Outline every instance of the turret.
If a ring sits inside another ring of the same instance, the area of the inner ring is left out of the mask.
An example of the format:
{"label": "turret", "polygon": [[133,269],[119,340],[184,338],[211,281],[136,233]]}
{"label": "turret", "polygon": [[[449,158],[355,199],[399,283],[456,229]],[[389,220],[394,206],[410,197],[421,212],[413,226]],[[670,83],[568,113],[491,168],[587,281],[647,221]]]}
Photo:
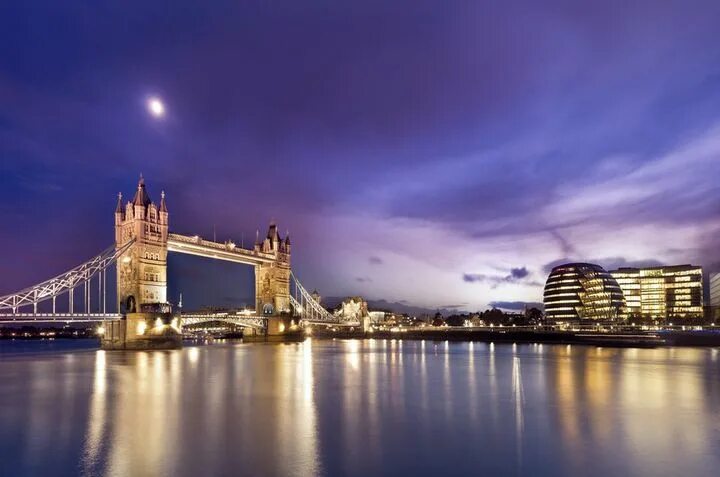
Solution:
{"label": "turret", "polygon": [[267,238],[270,242],[270,246],[273,251],[278,251],[280,247],[279,247],[281,240],[277,228],[277,226],[273,220],[269,227]]}
{"label": "turret", "polygon": [[289,232],[288,232],[285,239],[284,239],[281,250],[286,254],[290,254],[291,250],[291,244],[290,239]]}
{"label": "turret", "polygon": [[122,194],[120,191],[118,194],[118,198],[116,207],[115,212],[115,226],[119,225],[123,222],[124,218],[124,212],[122,202]]}
{"label": "turret", "polygon": [[152,202],[146,190],[144,178],[140,175],[136,192],[132,202],[134,207],[135,215],[137,217],[145,217],[146,209]]}
{"label": "turret", "polygon": [[[161,193],[161,199],[160,206],[159,210],[161,219],[163,218],[167,219],[168,213],[168,211],[165,198],[165,194],[164,189]],[[165,223],[167,222],[165,219]]]}

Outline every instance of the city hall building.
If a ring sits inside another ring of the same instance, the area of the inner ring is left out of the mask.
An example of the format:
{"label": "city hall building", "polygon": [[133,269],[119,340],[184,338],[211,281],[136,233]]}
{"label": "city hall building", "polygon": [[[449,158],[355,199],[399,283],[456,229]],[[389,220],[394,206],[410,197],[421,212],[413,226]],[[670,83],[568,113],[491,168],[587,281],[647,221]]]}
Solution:
{"label": "city hall building", "polygon": [[569,322],[582,323],[608,321],[615,321],[624,315],[624,301],[621,288],[611,274],[598,265],[587,263],[569,263],[554,267],[549,275],[544,290],[544,304],[546,320],[551,323],[558,323]]}

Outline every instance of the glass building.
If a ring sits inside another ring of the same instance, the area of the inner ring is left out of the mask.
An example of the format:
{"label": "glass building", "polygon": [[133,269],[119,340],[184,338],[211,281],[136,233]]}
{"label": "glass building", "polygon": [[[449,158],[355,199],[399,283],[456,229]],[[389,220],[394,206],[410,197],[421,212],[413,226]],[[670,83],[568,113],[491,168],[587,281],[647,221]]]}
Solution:
{"label": "glass building", "polygon": [[720,273],[714,273],[710,275],[709,283],[711,315],[712,319],[716,321],[720,320]]}
{"label": "glass building", "polygon": [[554,267],[547,280],[544,290],[544,302],[546,321],[551,322],[574,322],[607,321],[616,320],[624,314],[624,300],[621,288],[611,274],[598,265],[586,263],[569,263]]}
{"label": "glass building", "polygon": [[620,285],[626,300],[626,317],[633,318],[660,319],[689,318],[701,318],[703,314],[703,301],[702,268],[698,266],[688,265],[641,268],[621,268],[610,272]]}

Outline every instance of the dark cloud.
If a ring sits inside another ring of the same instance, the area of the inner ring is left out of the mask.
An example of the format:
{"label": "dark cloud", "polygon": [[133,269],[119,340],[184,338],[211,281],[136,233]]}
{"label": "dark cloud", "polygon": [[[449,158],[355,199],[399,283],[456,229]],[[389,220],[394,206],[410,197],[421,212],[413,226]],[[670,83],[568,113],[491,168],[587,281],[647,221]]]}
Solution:
{"label": "dark cloud", "polygon": [[372,282],[372,279],[368,277],[356,277],[355,280],[356,282],[361,283],[367,283]]}
{"label": "dark cloud", "polygon": [[565,256],[571,256],[576,254],[575,247],[556,229],[552,229],[554,230],[550,230],[550,234],[557,240],[560,246],[562,254]]}
{"label": "dark cloud", "polygon": [[482,282],[486,281],[489,277],[487,275],[481,274],[464,273],[462,277],[465,282],[471,283],[478,282]]}
{"label": "dark cloud", "polygon": [[492,307],[496,308],[515,311],[520,310],[527,308],[537,308],[543,311],[544,307],[543,304],[539,302],[508,301],[493,301],[488,304]]}
{"label": "dark cloud", "polygon": [[368,260],[368,262],[372,265],[380,265],[384,263],[382,259],[380,257],[374,256],[370,256]]}
{"label": "dark cloud", "polygon": [[464,273],[462,276],[463,281],[470,283],[490,283],[492,288],[495,288],[501,284],[506,283],[519,283],[521,282],[528,285],[536,286],[541,285],[540,282],[524,280],[531,274],[524,265],[523,267],[511,268],[509,274],[505,275],[494,275],[470,273]]}

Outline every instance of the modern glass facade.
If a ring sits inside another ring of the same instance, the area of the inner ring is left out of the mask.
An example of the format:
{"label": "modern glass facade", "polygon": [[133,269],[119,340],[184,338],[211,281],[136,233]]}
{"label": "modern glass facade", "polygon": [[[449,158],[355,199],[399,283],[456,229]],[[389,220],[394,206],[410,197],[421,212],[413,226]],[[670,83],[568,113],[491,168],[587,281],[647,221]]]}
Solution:
{"label": "modern glass facade", "polygon": [[620,285],[626,300],[626,310],[625,317],[636,318],[663,319],[684,318],[699,318],[703,316],[703,301],[702,268],[698,266],[686,265],[643,268],[622,268],[610,272]]}
{"label": "modern glass facade", "polygon": [[713,320],[720,320],[720,273],[714,273],[710,275],[709,286],[710,296],[711,316]]}
{"label": "modern glass facade", "polygon": [[611,274],[598,265],[586,263],[568,263],[553,268],[547,280],[544,291],[544,303],[546,320],[550,322],[576,322],[617,320],[624,312],[624,300],[621,288]]}

